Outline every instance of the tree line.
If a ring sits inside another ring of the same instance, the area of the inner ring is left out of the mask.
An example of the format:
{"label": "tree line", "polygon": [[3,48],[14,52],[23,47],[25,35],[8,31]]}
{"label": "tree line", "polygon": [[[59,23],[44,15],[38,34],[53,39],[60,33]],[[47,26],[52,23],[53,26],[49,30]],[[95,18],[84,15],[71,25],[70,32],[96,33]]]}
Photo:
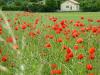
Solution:
{"label": "tree line", "polygon": [[[19,10],[17,11],[21,10],[19,11],[23,10],[21,11],[26,11],[41,12],[51,12],[55,11],[60,10],[60,4],[65,1],[67,0],[0,0],[0,8],[3,10],[16,10],[14,11]],[[92,12],[96,11],[100,11],[100,0],[75,0],[78,1],[80,3],[80,7],[81,11],[94,11]]]}

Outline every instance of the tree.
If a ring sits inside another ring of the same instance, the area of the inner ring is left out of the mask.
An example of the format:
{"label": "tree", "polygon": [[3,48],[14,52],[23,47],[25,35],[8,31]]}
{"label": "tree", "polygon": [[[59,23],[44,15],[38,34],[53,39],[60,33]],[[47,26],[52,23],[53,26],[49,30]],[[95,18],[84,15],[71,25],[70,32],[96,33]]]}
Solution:
{"label": "tree", "polygon": [[57,4],[56,0],[46,0],[47,11],[53,11],[57,10]]}
{"label": "tree", "polygon": [[99,8],[100,4],[100,1],[98,0],[81,0],[80,3],[81,9],[84,11],[100,11],[100,6]]}
{"label": "tree", "polygon": [[95,3],[98,10],[99,12],[100,10],[100,0],[97,0],[96,3]]}
{"label": "tree", "polygon": [[26,0],[30,2],[36,2],[41,1],[43,0]]}
{"label": "tree", "polygon": [[4,6],[6,4],[4,0],[0,0],[0,6],[1,10],[3,5]]}
{"label": "tree", "polygon": [[63,0],[55,0],[56,2],[57,9],[61,10],[60,9],[60,6]]}

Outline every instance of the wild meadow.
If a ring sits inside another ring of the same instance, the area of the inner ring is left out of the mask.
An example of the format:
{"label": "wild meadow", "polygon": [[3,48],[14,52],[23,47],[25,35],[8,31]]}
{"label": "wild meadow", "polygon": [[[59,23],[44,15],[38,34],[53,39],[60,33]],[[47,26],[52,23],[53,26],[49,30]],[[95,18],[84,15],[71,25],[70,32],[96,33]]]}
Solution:
{"label": "wild meadow", "polygon": [[94,13],[96,12],[86,12],[88,13],[82,12],[73,12],[53,13],[38,13],[24,12],[0,11],[0,75],[100,75],[100,12]]}

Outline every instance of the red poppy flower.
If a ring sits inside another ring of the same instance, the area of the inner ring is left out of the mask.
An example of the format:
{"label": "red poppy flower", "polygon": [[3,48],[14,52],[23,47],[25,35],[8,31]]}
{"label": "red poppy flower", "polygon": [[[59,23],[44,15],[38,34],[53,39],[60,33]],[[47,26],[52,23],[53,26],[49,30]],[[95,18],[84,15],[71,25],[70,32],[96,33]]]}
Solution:
{"label": "red poppy flower", "polygon": [[66,28],[66,25],[63,25],[60,27],[65,28]]}
{"label": "red poppy flower", "polygon": [[94,73],[90,73],[87,75],[94,75]]}
{"label": "red poppy flower", "polygon": [[89,27],[87,27],[86,30],[87,31],[91,30],[91,28]]}
{"label": "red poppy flower", "polygon": [[14,19],[15,21],[19,19],[17,18],[16,16]]}
{"label": "red poppy flower", "polygon": [[18,26],[17,27],[16,25],[15,30],[18,30]]}
{"label": "red poppy flower", "polygon": [[2,59],[3,62],[6,62],[7,60],[7,56],[3,56]]}
{"label": "red poppy flower", "polygon": [[65,25],[65,22],[68,22],[66,20],[62,20],[60,23],[61,25]]}
{"label": "red poppy flower", "polygon": [[27,26],[26,25],[22,25],[22,29],[26,29]]}
{"label": "red poppy flower", "polygon": [[75,38],[79,36],[80,35],[76,32],[71,35]]}
{"label": "red poppy flower", "polygon": [[55,37],[53,35],[49,35],[49,38],[52,39]]}
{"label": "red poppy flower", "polygon": [[100,28],[98,26],[98,29],[96,33],[99,34],[100,34]]}
{"label": "red poppy flower", "polygon": [[79,36],[79,32],[77,30],[73,30],[72,32],[72,36],[75,38]]}
{"label": "red poppy flower", "polygon": [[80,29],[82,31],[80,32],[85,32],[85,28],[84,27]]}
{"label": "red poppy flower", "polygon": [[51,48],[51,44],[49,43],[48,43],[44,46],[47,48]]}
{"label": "red poppy flower", "polygon": [[67,49],[67,46],[65,45],[61,47],[64,49]]}
{"label": "red poppy flower", "polygon": [[80,23],[79,26],[82,26],[80,27],[84,26],[84,23]]}
{"label": "red poppy flower", "polygon": [[55,74],[61,74],[62,72],[62,70],[51,70],[50,74],[52,75]]}
{"label": "red poppy flower", "polygon": [[83,60],[84,55],[83,54],[79,54],[77,58],[81,60],[82,58]]}
{"label": "red poppy flower", "polygon": [[90,64],[87,64],[86,67],[87,70],[92,70],[93,68],[94,67]]}
{"label": "red poppy flower", "polygon": [[55,69],[56,67],[57,69],[57,64],[51,64],[51,68]]}
{"label": "red poppy flower", "polygon": [[2,27],[0,25],[0,31],[2,31]]}
{"label": "red poppy flower", "polygon": [[38,24],[39,23],[39,19],[38,18],[35,20],[35,24]]}
{"label": "red poppy flower", "polygon": [[72,23],[75,21],[73,20],[68,21],[71,23]]}
{"label": "red poppy flower", "polygon": [[51,21],[55,22],[57,21],[57,20],[56,18]]}
{"label": "red poppy flower", "polygon": [[59,28],[59,24],[54,24],[56,25],[52,26],[52,29],[57,30]]}
{"label": "red poppy flower", "polygon": [[62,42],[63,41],[62,38],[58,38],[57,41],[58,42]]}
{"label": "red poppy flower", "polygon": [[84,16],[82,16],[81,18],[83,21],[84,17]]}
{"label": "red poppy flower", "polygon": [[48,33],[46,36],[45,34],[45,38],[48,39],[49,37]]}
{"label": "red poppy flower", "polygon": [[94,54],[95,50],[96,50],[95,47],[93,47],[89,49],[89,54]]}
{"label": "red poppy flower", "polygon": [[66,58],[71,59],[73,57],[73,53],[71,52],[67,54],[66,53]]}
{"label": "red poppy flower", "polygon": [[72,58],[73,57],[73,53],[71,51],[68,55],[68,57]]}
{"label": "red poppy flower", "polygon": [[89,59],[93,60],[95,58],[95,54],[90,54],[89,57]]}
{"label": "red poppy flower", "polygon": [[6,20],[9,22],[11,22],[11,19]]}
{"label": "red poppy flower", "polygon": [[79,23],[75,23],[74,26],[78,27],[79,25]]}
{"label": "red poppy flower", "polygon": [[70,30],[63,30],[64,35],[65,35],[69,34]]}
{"label": "red poppy flower", "polygon": [[65,57],[65,61],[67,62],[73,57],[73,53],[71,49],[72,48],[67,48],[66,51],[67,53]]}
{"label": "red poppy flower", "polygon": [[82,37],[81,39],[80,37],[78,40],[77,38],[77,43],[82,43],[83,41]]}
{"label": "red poppy flower", "polygon": [[0,34],[2,34],[2,31],[0,31]]}
{"label": "red poppy flower", "polygon": [[71,52],[67,54],[66,53],[65,60],[67,62],[73,57],[73,53]]}
{"label": "red poppy flower", "polygon": [[53,17],[52,20],[54,22],[58,21],[57,20],[57,18]]}
{"label": "red poppy flower", "polygon": [[54,22],[56,22],[58,18],[56,18],[54,16],[52,17],[51,17],[48,19]]}
{"label": "red poppy flower", "polygon": [[74,45],[74,49],[77,50],[79,49],[78,45]]}
{"label": "red poppy flower", "polygon": [[2,27],[0,25],[0,34],[2,34]]}
{"label": "red poppy flower", "polygon": [[89,17],[88,22],[93,22],[93,19],[90,19]]}
{"label": "red poppy flower", "polygon": [[100,21],[100,20],[97,20],[95,21],[99,23]]}
{"label": "red poppy flower", "polygon": [[57,28],[56,30],[56,34],[60,34],[60,33],[62,30],[62,28]]}
{"label": "red poppy flower", "polygon": [[92,32],[95,33],[96,33],[98,29],[96,27],[92,27]]}
{"label": "red poppy flower", "polygon": [[33,38],[34,38],[36,34],[33,32],[29,32],[29,36]]}
{"label": "red poppy flower", "polygon": [[67,48],[66,51],[68,54],[72,52],[71,48]]}
{"label": "red poppy flower", "polygon": [[30,27],[31,25],[32,24],[27,24],[27,27]]}
{"label": "red poppy flower", "polygon": [[6,40],[7,42],[12,43],[13,42],[13,38],[12,37],[8,37]]}
{"label": "red poppy flower", "polygon": [[3,19],[4,18],[0,18],[0,23]]}
{"label": "red poppy flower", "polygon": [[56,30],[56,34],[60,34],[61,31],[60,30]]}

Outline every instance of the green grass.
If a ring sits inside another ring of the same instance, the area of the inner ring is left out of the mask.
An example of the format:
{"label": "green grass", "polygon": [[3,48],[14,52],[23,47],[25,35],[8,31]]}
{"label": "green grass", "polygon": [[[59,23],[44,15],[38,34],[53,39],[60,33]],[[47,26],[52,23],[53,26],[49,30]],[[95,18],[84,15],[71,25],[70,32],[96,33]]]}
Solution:
{"label": "green grass", "polygon": [[[73,47],[76,43],[76,40],[71,36],[71,32],[69,33],[70,39],[71,40],[66,40],[66,36],[61,32],[60,34],[56,34],[53,29],[47,28],[45,27],[49,25],[52,26],[55,24],[53,22],[49,20],[49,17],[55,16],[54,17],[58,18],[57,23],[61,22],[63,20],[68,20],[69,23],[69,20],[74,20],[74,23],[79,20],[83,22],[85,24],[85,28],[86,27],[90,25],[96,26],[100,26],[100,23],[96,23],[95,21],[100,18],[100,12],[73,12],[55,13],[28,13],[29,16],[25,16],[24,17],[23,12],[15,12],[9,11],[11,12],[3,12],[6,16],[6,17],[12,21],[8,24],[12,24],[11,28],[14,34],[14,38],[16,36],[18,36],[18,40],[16,42],[19,47],[19,49],[17,50],[12,49],[13,43],[8,43],[6,42],[6,38],[12,34],[11,31],[9,34],[9,30],[4,28],[7,25],[3,23],[5,22],[4,21],[0,22],[0,23],[3,27],[3,33],[0,37],[4,39],[5,40],[4,42],[0,42],[0,49],[2,50],[2,54],[0,56],[0,65],[1,65],[7,68],[9,70],[6,72],[1,69],[0,70],[0,75],[50,75],[50,72],[52,69],[50,65],[52,64],[56,64],[59,66],[55,69],[60,69],[62,70],[62,74],[60,75],[88,75],[88,73],[94,73],[94,75],[100,75],[100,43],[100,34],[96,35],[98,36],[95,35],[91,32],[86,32],[86,34],[81,33],[80,37],[84,39],[84,43],[78,45],[81,47],[83,45],[85,47],[84,49],[80,48],[77,52],[73,49]],[[80,54],[80,53],[84,54],[85,57],[82,60],[78,60],[75,55],[69,62],[65,62],[65,57],[66,51],[62,49],[62,46],[65,45],[71,48],[74,54]],[[19,25],[19,31],[15,31],[14,28],[18,23],[19,21],[21,26],[23,22],[30,23],[31,23],[31,27],[32,26],[37,18],[39,18],[39,23],[36,27],[36,29],[34,29],[30,30],[30,27],[28,27],[24,30],[23,31]],[[88,51],[90,47],[92,47],[93,45],[96,49],[95,55],[95,59],[94,60],[90,60],[86,57],[88,57]],[[41,32],[40,34],[36,34],[34,38],[30,37],[29,34],[30,31],[36,33],[37,30],[40,30]],[[68,27],[71,30],[75,29],[79,31],[81,29],[72,25],[74,24],[69,24],[68,22]],[[48,34],[50,34],[54,35],[54,39],[50,39],[46,40],[44,36]],[[90,63],[93,65],[93,70],[89,71],[86,68],[86,64],[87,64]],[[49,49],[44,47],[44,45],[48,42],[50,42],[52,46],[53,47]],[[2,62],[1,59],[3,55],[7,55],[8,57],[7,61],[6,62]],[[18,22],[17,20],[15,25],[14,21],[15,16],[16,18],[16,14],[20,14],[22,15],[18,17]],[[55,40],[59,38],[59,37],[63,39],[63,42],[59,43],[56,43]],[[90,18],[94,20],[94,22],[91,23],[88,22],[87,19]],[[83,20],[80,19],[81,16],[84,16],[85,19]],[[10,63],[14,63],[15,67],[11,67],[12,64]],[[83,63],[82,65],[78,64],[78,62],[82,62]],[[20,54],[16,53],[19,52],[20,52]],[[45,54],[44,56],[41,54]],[[1,15],[0,15],[1,17],[3,16]],[[66,30],[67,28],[66,29],[63,30]]]}

